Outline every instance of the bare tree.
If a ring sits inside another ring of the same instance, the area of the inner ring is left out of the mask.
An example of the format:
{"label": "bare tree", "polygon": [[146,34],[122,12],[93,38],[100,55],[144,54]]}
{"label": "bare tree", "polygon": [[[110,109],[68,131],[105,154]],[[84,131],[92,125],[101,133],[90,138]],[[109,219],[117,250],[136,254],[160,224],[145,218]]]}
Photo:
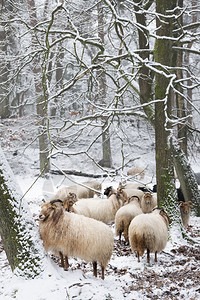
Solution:
{"label": "bare tree", "polygon": [[[102,117],[102,151],[103,155],[102,159],[99,163],[101,166],[110,168],[112,165],[111,147],[110,142],[109,125],[108,118],[106,117]],[[104,69],[99,69],[98,71],[97,69],[98,90],[98,97],[102,105],[105,106],[107,101],[106,100],[106,75]],[[100,1],[97,5],[98,15],[98,35],[100,39],[102,44],[104,44],[104,34],[105,36],[104,29],[104,13],[103,9],[102,4]]]}
{"label": "bare tree", "polygon": [[[39,141],[40,163],[40,171],[43,173],[48,173],[50,168],[50,162],[49,157],[50,151],[48,131],[48,99],[47,86],[48,82],[47,82],[45,66],[42,71],[41,65],[41,61],[40,56],[34,58],[33,63],[33,72],[35,85],[37,113],[39,125]],[[28,4],[30,17],[30,23],[33,29],[37,24],[37,18],[35,2],[34,0],[28,0]],[[32,44],[33,50],[38,41],[37,39],[38,37],[32,31]],[[47,51],[48,53],[48,48]],[[39,74],[39,79],[38,77]]]}

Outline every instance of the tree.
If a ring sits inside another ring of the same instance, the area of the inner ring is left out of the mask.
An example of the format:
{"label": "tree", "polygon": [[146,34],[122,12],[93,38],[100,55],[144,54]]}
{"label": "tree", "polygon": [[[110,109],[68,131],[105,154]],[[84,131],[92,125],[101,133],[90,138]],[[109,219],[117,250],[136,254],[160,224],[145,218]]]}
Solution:
{"label": "tree", "polygon": [[[7,47],[8,49],[8,40],[6,34],[6,27],[5,27],[3,22],[0,22],[0,53],[1,57],[0,62],[0,115],[1,119],[8,118],[10,114],[9,95],[9,85],[8,81],[9,69],[9,63],[7,59],[8,52]],[[5,5],[6,5],[3,0],[1,0],[0,4],[1,14],[5,13],[6,10]]]}
{"label": "tree", "polygon": [[[50,161],[49,157],[50,151],[48,129],[48,96],[47,89],[48,79],[46,76],[46,65],[45,67],[46,59],[48,62],[49,50],[48,46],[50,45],[46,44],[47,49],[43,56],[47,56],[43,62],[43,69],[42,71],[40,56],[34,58],[33,63],[33,72],[35,85],[36,99],[36,104],[39,127],[38,131],[39,139],[40,171],[43,173],[48,173],[50,169]],[[37,19],[35,1],[33,0],[28,0],[28,5],[30,16],[30,22],[33,29],[37,24]],[[32,33],[32,46],[34,50],[34,45],[37,45],[37,39],[39,38]],[[48,42],[48,36],[46,40]],[[38,73],[40,77],[38,78]]]}
{"label": "tree", "polygon": [[[109,125],[107,117],[102,117],[102,151],[103,155],[102,159],[99,163],[101,166],[111,168],[112,164],[111,146],[110,143]],[[100,98],[100,102],[104,107],[106,104],[106,75],[104,69],[99,69],[97,71],[98,87],[99,85],[98,92],[98,98]],[[102,4],[100,1],[97,5],[98,15],[98,35],[100,39],[102,44],[104,45],[104,13],[103,9]]]}
{"label": "tree", "polygon": [[169,11],[173,11],[177,2],[173,0],[165,2],[162,0],[156,0],[156,10],[157,14],[156,25],[158,29],[154,49],[154,57],[156,62],[160,65],[159,71],[156,75],[155,84],[155,98],[162,101],[155,103],[155,125],[156,169],[158,204],[165,207],[168,206],[168,211],[173,219],[176,214],[176,204],[174,199],[176,199],[175,192],[175,186],[173,168],[173,160],[171,142],[170,134],[171,130],[169,122],[166,120],[171,118],[172,100],[172,95],[170,87],[170,75],[168,71],[166,71],[166,66],[172,66],[172,39],[171,41],[173,26],[173,16],[170,16]]}
{"label": "tree", "polygon": [[28,205],[26,205],[19,187],[11,170],[1,149],[0,150],[0,199],[1,197],[0,206],[0,232],[5,251],[12,270],[17,276],[21,276],[25,278],[33,278],[39,275],[44,269],[44,259],[45,255],[39,237],[38,231],[32,220]]}

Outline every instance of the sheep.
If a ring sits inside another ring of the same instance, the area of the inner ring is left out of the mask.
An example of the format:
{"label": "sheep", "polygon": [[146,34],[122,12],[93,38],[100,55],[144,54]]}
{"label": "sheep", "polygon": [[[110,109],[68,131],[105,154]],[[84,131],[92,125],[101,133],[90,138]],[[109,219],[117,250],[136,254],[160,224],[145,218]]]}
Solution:
{"label": "sheep", "polygon": [[127,171],[127,175],[136,175],[140,176],[140,179],[144,179],[145,174],[145,170],[146,169],[137,167],[133,167]]}
{"label": "sheep", "polygon": [[144,194],[144,192],[138,189],[126,188],[124,189],[122,189],[126,192],[127,196],[127,197],[138,196],[140,200],[141,200]]}
{"label": "sheep", "polygon": [[[90,182],[86,182],[82,184],[89,186],[88,187],[88,189],[86,186],[76,185],[65,187],[64,187],[57,191],[56,195],[50,200],[59,199],[63,201],[64,201],[69,193],[70,192],[74,193],[76,194],[78,198],[90,198],[94,197],[95,193],[97,193],[97,189],[99,192],[101,189],[101,183],[100,183],[97,181],[92,181]],[[93,190],[96,189],[96,191]]]}
{"label": "sheep", "polygon": [[124,238],[126,243],[128,243],[128,228],[133,218],[137,215],[142,214],[142,211],[140,205],[140,200],[138,196],[132,196],[125,202],[124,206],[120,208],[117,212],[115,216],[115,230],[116,236],[119,236],[119,241],[121,245],[121,235],[123,232]]}
{"label": "sheep", "polygon": [[145,192],[147,193],[144,193],[142,198],[141,201],[141,208],[143,212],[143,213],[147,213],[151,212],[153,208],[157,206],[157,194],[155,193],[151,194],[153,193]]}
{"label": "sheep", "polygon": [[106,188],[105,187],[104,194],[104,195],[108,196],[106,197],[108,198],[113,194],[117,192],[118,191],[111,186],[110,186]]}
{"label": "sheep", "polygon": [[69,207],[68,201],[67,200],[63,202],[63,205],[64,209],[69,210],[77,214],[81,214],[87,217],[93,218],[97,220],[101,221],[107,224],[110,222],[114,221],[116,212],[124,203],[128,198],[125,192],[121,190],[118,190],[116,194],[112,194],[108,199],[83,199],[78,201],[72,206]]}
{"label": "sheep", "polygon": [[170,218],[164,210],[159,208],[155,208],[152,212],[148,214],[141,214],[137,216],[131,221],[128,232],[129,236],[129,241],[132,251],[137,253],[138,262],[140,262],[140,258],[144,253],[145,250],[147,250],[147,263],[150,263],[150,253],[155,253],[155,262],[157,262],[157,253],[161,251],[165,248],[167,242],[168,236],[168,227],[171,222]]}
{"label": "sheep", "polygon": [[121,183],[119,183],[118,189],[121,189],[125,191],[127,195],[127,197],[138,196],[140,199],[141,201],[143,194],[144,196],[144,192],[140,190],[137,188],[132,188],[126,185],[124,185]]}
{"label": "sheep", "polygon": [[181,201],[179,205],[181,216],[182,222],[185,229],[187,229],[189,221],[191,209],[190,208],[192,203],[191,201],[187,202],[183,202]]}
{"label": "sheep", "polygon": [[[93,198],[95,194],[101,194],[102,186],[102,185],[99,181],[95,180],[96,181],[89,181],[81,183],[88,187],[92,189],[88,189],[88,194],[89,192],[88,198]],[[79,197],[82,198],[84,197]]]}
{"label": "sheep", "polygon": [[145,187],[145,185],[137,182],[130,182],[126,183],[124,182],[120,182],[118,188],[131,189],[138,189],[140,187]]}
{"label": "sheep", "polygon": [[57,202],[61,203],[62,207],[64,202],[65,204],[65,209],[66,211],[70,211],[72,206],[73,206],[74,203],[78,201],[77,197],[75,193],[71,193],[71,191],[66,197],[64,201],[58,200],[51,200],[50,203],[52,204],[56,202]]}
{"label": "sheep", "polygon": [[69,268],[68,257],[73,257],[82,259],[88,262],[93,262],[93,273],[96,278],[97,276],[97,261],[101,266],[102,275],[101,278],[104,279],[104,271],[112,254],[114,243],[114,239],[112,231],[109,226],[103,223],[87,217],[63,211],[63,208],[50,203],[44,203],[42,206],[39,216],[39,227],[40,235],[43,241],[44,246],[46,250],[55,254],[56,255],[60,255],[65,257],[65,265],[63,261],[65,271]]}

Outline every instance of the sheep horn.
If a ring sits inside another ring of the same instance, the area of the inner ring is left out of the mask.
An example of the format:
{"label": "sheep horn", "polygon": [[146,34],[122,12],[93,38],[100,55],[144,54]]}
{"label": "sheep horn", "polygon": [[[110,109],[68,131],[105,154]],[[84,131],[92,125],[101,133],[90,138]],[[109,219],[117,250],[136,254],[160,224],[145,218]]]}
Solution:
{"label": "sheep horn", "polygon": [[53,204],[59,202],[59,203],[63,203],[63,201],[59,199],[55,199],[57,200],[51,200],[50,203]]}

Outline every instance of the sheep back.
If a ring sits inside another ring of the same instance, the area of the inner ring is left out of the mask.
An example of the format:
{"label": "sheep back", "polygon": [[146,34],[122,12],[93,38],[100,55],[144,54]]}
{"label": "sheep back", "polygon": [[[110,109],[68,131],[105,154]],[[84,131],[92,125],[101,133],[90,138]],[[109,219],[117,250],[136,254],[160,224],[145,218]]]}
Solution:
{"label": "sheep back", "polygon": [[142,179],[144,179],[145,174],[145,170],[146,169],[137,167],[133,167],[127,171],[127,175],[137,175]]}
{"label": "sheep back", "polygon": [[[140,214],[142,214],[142,211],[140,207],[140,203],[138,201],[139,199],[135,200],[131,200],[128,204],[126,204],[120,208],[119,209],[116,213],[115,218],[115,232],[118,237],[119,235],[119,239],[121,242],[121,234],[123,233],[125,241],[128,242],[128,229],[131,222],[134,217]],[[134,195],[133,198],[135,198]]]}
{"label": "sheep back", "polygon": [[140,201],[141,200],[144,194],[144,192],[138,189],[129,188],[125,188],[123,189],[126,193],[128,198],[129,197],[135,196],[139,197]]}
{"label": "sheep back", "polygon": [[131,247],[132,251],[137,251],[140,257],[143,255],[145,250],[147,249],[151,252],[154,253],[162,251],[165,247],[167,242],[168,236],[168,222],[160,214],[158,209],[157,209],[151,213],[147,214],[142,214],[135,217],[131,222],[129,228],[129,240]]}
{"label": "sheep back", "polygon": [[[122,198],[122,199],[118,198],[117,194],[113,194],[107,199],[83,199],[76,202],[73,206],[73,212],[101,221],[107,224],[108,223],[114,221],[117,210],[123,205],[123,198],[122,194],[120,194]],[[126,200],[124,197],[124,201]]]}

